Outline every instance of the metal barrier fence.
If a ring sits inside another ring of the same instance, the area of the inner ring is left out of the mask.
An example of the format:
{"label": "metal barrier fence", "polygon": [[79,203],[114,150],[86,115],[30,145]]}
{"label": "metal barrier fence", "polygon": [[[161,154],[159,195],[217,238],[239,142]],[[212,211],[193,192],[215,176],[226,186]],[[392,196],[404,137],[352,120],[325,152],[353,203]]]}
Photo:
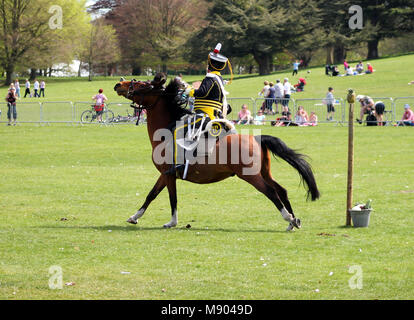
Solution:
{"label": "metal barrier fence", "polygon": [[292,111],[295,106],[296,101],[292,98],[288,99],[282,98],[257,98],[254,100],[256,113],[252,114],[253,119],[257,113],[257,111],[262,110],[266,118],[265,121],[268,122],[275,121],[281,114],[283,110],[283,106],[287,106],[292,114],[293,115]]}
{"label": "metal barrier fence", "polygon": [[[39,102],[18,102],[17,107],[17,121],[21,123],[39,123],[43,122],[42,115],[42,104]],[[6,122],[7,118],[7,112],[8,108],[6,102],[1,102],[0,105],[1,115],[1,119],[0,117],[1,122]]]}
{"label": "metal barrier fence", "polygon": [[41,102],[41,118],[42,122],[51,123],[63,123],[74,122],[74,110],[73,103],[69,101],[64,101],[60,102]]}
{"label": "metal barrier fence", "polygon": [[[69,101],[41,102],[37,102],[17,101],[17,122],[24,123],[66,123],[77,124],[81,123],[81,116],[84,111],[92,109],[93,102],[73,102]],[[258,98],[228,98],[228,102],[232,108],[232,112],[228,117],[229,120],[238,121],[238,114],[244,104],[248,107],[254,119],[260,109],[268,111],[265,121],[268,122],[276,120],[282,112],[282,104],[288,104],[293,119],[300,105],[309,113],[313,111],[317,114],[319,122],[328,122],[327,106],[324,98],[316,99],[293,99],[285,100]],[[372,97],[375,102],[381,101],[385,104],[384,121],[388,124],[394,123],[400,120],[404,112],[404,105],[407,104],[414,108],[414,97],[399,97],[395,98],[385,97]],[[115,118],[119,116],[124,117],[133,116],[134,110],[130,108],[130,102],[113,102],[106,105],[107,109],[111,110]],[[334,105],[335,109],[335,113],[333,121],[337,123],[347,123],[348,104],[342,99],[337,99]],[[0,102],[0,122],[7,122],[7,102]],[[355,105],[355,117],[359,119],[360,113],[359,102]],[[94,121],[91,123],[98,123]]]}
{"label": "metal barrier fence", "polygon": [[375,103],[382,101],[384,103],[385,107],[383,119],[385,123],[385,125],[391,125],[394,121],[395,123],[395,107],[393,98],[385,97],[374,97],[371,99],[373,99]]}
{"label": "metal barrier fence", "polygon": [[302,106],[309,116],[311,115],[311,112],[314,112],[318,118],[318,123],[324,123],[331,122],[340,123],[344,122],[345,116],[345,107],[343,99],[336,99],[333,105],[333,109],[330,109],[330,112],[328,114],[328,106],[325,98],[321,99],[307,99],[297,99],[295,102],[295,106],[292,111],[292,118],[293,120],[300,106]]}
{"label": "metal barrier fence", "polygon": [[[385,97],[371,97],[375,103],[382,101],[383,102],[385,106],[384,115],[384,121],[387,125],[391,125],[394,121],[395,123],[395,107],[393,98]],[[355,105],[354,114],[356,119],[360,119],[361,106],[359,102],[356,102]],[[349,107],[347,103],[346,105],[345,112],[347,113],[349,109]],[[348,119],[347,118],[342,122],[347,123],[348,123]],[[364,114],[363,118],[365,119],[366,115]]]}
{"label": "metal barrier fence", "polygon": [[228,98],[227,101],[230,105],[232,109],[232,111],[228,117],[226,118],[232,121],[238,121],[238,115],[241,110],[243,105],[247,105],[248,110],[250,110],[252,116],[256,114],[256,106],[255,101],[251,98]]}
{"label": "metal barrier fence", "polygon": [[131,117],[134,113],[134,109],[130,107],[131,103],[132,102],[124,102],[120,103],[108,103],[107,106],[113,113],[115,117],[122,116],[126,116],[131,115]]}

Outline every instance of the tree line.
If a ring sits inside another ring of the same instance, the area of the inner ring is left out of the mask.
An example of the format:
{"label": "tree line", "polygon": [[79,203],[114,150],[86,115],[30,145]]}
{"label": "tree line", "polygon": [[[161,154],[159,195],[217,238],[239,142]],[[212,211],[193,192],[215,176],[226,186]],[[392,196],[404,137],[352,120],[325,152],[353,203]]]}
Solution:
{"label": "tree line", "polygon": [[[146,65],[159,65],[163,72],[181,63],[204,69],[206,54],[218,42],[223,42],[226,54],[241,63],[254,59],[260,74],[267,74],[271,72],[276,56],[281,53],[288,52],[295,58],[302,60],[305,66],[310,63],[316,51],[325,48],[327,64],[342,63],[349,52],[363,45],[367,48],[367,59],[379,58],[378,45],[381,40],[400,36],[414,31],[414,0],[363,0],[306,0],[205,0],[201,1],[187,0],[98,0],[92,8],[96,11],[105,10],[106,21],[114,26],[121,41],[122,57],[133,66],[133,73],[139,74]],[[362,10],[362,29],[350,28],[350,20],[353,16],[349,9],[353,6],[360,6]]]}
{"label": "tree line", "polygon": [[60,64],[69,64],[75,59],[80,61],[80,67],[78,72],[80,75],[81,68],[86,66],[91,71],[94,62],[99,68],[108,67],[120,60],[118,41],[114,28],[110,25],[104,23],[103,19],[96,19],[92,21],[91,15],[87,12],[86,0],[0,0],[0,65],[6,76],[5,85],[9,84],[18,76],[26,76],[31,79],[38,75],[51,76],[53,65]]}

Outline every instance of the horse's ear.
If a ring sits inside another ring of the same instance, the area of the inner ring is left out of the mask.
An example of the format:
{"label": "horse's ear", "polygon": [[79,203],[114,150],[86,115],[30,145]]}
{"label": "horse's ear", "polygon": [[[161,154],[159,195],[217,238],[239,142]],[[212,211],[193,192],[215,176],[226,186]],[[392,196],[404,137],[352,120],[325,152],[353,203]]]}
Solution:
{"label": "horse's ear", "polygon": [[155,88],[159,88],[163,86],[165,83],[167,79],[167,77],[165,73],[157,73],[154,78],[154,79],[151,83]]}

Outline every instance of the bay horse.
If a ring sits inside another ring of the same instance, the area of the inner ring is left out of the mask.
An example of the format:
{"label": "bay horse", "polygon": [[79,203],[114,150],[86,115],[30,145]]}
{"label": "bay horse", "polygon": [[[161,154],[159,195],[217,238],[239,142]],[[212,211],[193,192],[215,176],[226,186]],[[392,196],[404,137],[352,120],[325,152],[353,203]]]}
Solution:
{"label": "bay horse", "polygon": [[[287,230],[293,230],[293,228],[301,228],[301,220],[296,218],[288,198],[287,191],[273,179],[270,170],[270,153],[284,160],[297,170],[300,175],[302,183],[307,190],[307,198],[315,201],[320,195],[311,166],[306,160],[306,156],[291,149],[279,138],[266,135],[255,136],[251,135],[231,134],[218,139],[213,154],[206,157],[216,157],[202,163],[195,163],[189,166],[186,180],[193,183],[202,184],[214,183],[230,177],[236,176],[252,185],[269,199],[277,208],[283,217],[289,224]],[[153,138],[157,130],[168,128],[170,124],[176,121],[186,114],[190,113],[187,109],[178,104],[175,99],[180,89],[181,82],[177,79],[171,80],[169,85],[165,88],[166,74],[159,73],[152,81],[127,81],[123,79],[113,87],[118,95],[131,100],[147,112],[147,128],[152,147],[153,162],[160,173],[159,177],[154,186],[147,196],[141,208],[127,220],[128,223],[137,224],[137,220],[142,217],[150,204],[166,186],[168,190],[171,209],[171,221],[165,224],[164,228],[174,227],[178,224],[177,207],[176,175],[167,174],[172,164],[165,163],[159,164],[154,161],[154,151],[161,142]],[[235,157],[234,144],[238,148],[236,152],[237,160],[243,152],[256,155],[256,161],[246,164],[231,160]],[[223,163],[218,161],[219,150],[227,150],[227,162]],[[245,170],[252,169],[256,168],[247,174]]]}

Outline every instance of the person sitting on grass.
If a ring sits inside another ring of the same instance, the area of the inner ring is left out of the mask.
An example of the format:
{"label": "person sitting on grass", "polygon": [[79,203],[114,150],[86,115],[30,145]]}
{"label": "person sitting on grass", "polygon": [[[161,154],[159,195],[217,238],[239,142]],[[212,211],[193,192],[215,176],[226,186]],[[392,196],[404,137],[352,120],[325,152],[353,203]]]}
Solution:
{"label": "person sitting on grass", "polygon": [[367,74],[371,74],[375,71],[370,63],[367,63],[367,68],[368,70],[364,72]]}
{"label": "person sitting on grass", "polygon": [[290,112],[288,107],[286,106],[284,106],[280,117],[276,119],[276,122],[272,122],[272,126],[289,126],[292,121],[292,117],[291,112]]}
{"label": "person sitting on grass", "polygon": [[304,91],[304,88],[306,84],[306,80],[303,78],[299,78],[299,82],[296,84],[294,86],[296,90],[296,92],[300,92]]}
{"label": "person sitting on grass", "polygon": [[318,123],[318,118],[315,112],[313,111],[312,111],[310,116],[309,118],[309,122],[311,126],[316,126]]}
{"label": "person sitting on grass", "polygon": [[354,74],[354,72],[351,66],[348,66],[347,70],[346,71],[346,76],[353,76]]}
{"label": "person sitting on grass", "polygon": [[265,115],[264,115],[262,110],[259,110],[256,115],[254,119],[253,120],[253,124],[256,125],[264,125],[265,123]]}
{"label": "person sitting on grass", "polygon": [[360,62],[356,65],[356,71],[360,74],[362,74],[364,71],[364,69],[362,61],[358,61]]}
{"label": "person sitting on grass", "polygon": [[304,109],[303,106],[299,106],[298,110],[295,116],[295,121],[294,121],[297,125],[302,126],[307,124],[308,122],[309,124],[309,117],[307,113]]}
{"label": "person sitting on grass", "polygon": [[414,112],[410,109],[410,105],[406,103],[404,107],[405,111],[401,120],[398,125],[401,126],[414,126]]}
{"label": "person sitting on grass", "polygon": [[242,105],[242,109],[238,114],[238,120],[237,124],[250,124],[252,120],[252,117],[250,112],[248,109],[246,104],[244,104]]}

